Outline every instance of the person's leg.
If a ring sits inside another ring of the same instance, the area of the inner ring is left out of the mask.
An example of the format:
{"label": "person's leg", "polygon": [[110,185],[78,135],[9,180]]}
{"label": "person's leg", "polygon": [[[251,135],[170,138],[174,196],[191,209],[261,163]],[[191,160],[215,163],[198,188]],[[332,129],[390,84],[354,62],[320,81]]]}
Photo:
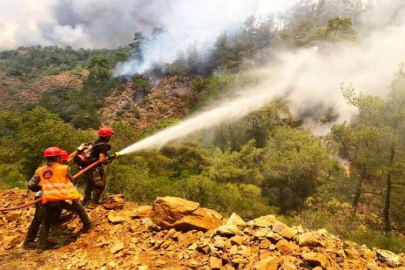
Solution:
{"label": "person's leg", "polygon": [[100,198],[106,186],[106,175],[105,171],[103,167],[99,167],[94,170],[94,178],[93,176],[94,184],[94,189],[93,194],[92,201],[99,204]]}
{"label": "person's leg", "polygon": [[39,202],[34,206],[36,207],[34,217],[28,229],[28,230],[24,244],[25,247],[34,247],[35,243],[34,243],[37,237],[39,229],[43,219],[43,213],[42,204],[43,203]]}
{"label": "person's leg", "polygon": [[43,220],[39,231],[38,244],[38,248],[45,248],[49,245],[47,240],[49,232],[55,216],[55,210],[56,210],[58,206],[53,202],[48,202],[48,203],[42,205],[43,213]]}
{"label": "person's leg", "polygon": [[84,190],[84,198],[83,203],[86,204],[89,202],[90,202],[92,196],[92,192],[94,188],[93,174],[93,170],[88,170],[90,171],[85,172],[85,182],[86,182]]}
{"label": "person's leg", "polygon": [[86,230],[92,226],[92,223],[85,209],[78,201],[74,200],[73,200],[71,204],[65,201],[61,201],[61,208],[66,210],[71,211],[78,214],[83,224],[83,228]]}

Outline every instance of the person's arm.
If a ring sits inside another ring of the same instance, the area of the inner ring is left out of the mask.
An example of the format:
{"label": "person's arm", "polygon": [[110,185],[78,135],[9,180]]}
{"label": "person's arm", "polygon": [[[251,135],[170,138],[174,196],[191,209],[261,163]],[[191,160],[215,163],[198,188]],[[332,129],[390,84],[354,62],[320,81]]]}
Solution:
{"label": "person's arm", "polygon": [[70,162],[72,160],[78,155],[79,151],[79,150],[76,149],[75,151],[70,154],[68,158],[68,162]]}
{"label": "person's arm", "polygon": [[32,191],[37,192],[41,190],[40,179],[37,175],[36,172],[33,177],[29,180],[28,185],[28,189]]}
{"label": "person's arm", "polygon": [[111,148],[112,147],[108,144],[105,144],[100,147],[99,162],[105,165],[109,164],[112,160],[109,157],[108,152]]}
{"label": "person's arm", "polygon": [[72,175],[70,168],[68,168],[67,172],[67,176],[68,180],[72,182],[74,184],[75,184],[75,180]]}

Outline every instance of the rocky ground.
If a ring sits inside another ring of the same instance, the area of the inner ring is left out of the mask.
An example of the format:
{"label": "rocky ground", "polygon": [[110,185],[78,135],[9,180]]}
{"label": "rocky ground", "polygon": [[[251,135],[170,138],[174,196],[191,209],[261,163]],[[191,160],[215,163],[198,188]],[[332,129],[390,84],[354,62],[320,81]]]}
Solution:
{"label": "rocky ground", "polygon": [[[304,269],[405,269],[404,255],[397,255],[387,251],[372,249],[349,242],[329,234],[325,230],[309,231],[301,227],[289,227],[279,221],[273,216],[264,216],[246,223],[234,213],[229,219],[223,219],[221,215],[213,210],[201,208],[198,203],[170,197],[158,198],[152,206],[137,206],[124,200],[119,194],[110,197],[99,207],[88,212],[92,219],[97,222],[97,229],[87,234],[80,234],[81,224],[76,216],[53,229],[50,240],[60,243],[59,249],[37,254],[35,250],[25,250],[21,247],[23,239],[34,212],[33,207],[0,214],[0,269],[227,269],[282,269],[287,270]],[[17,205],[32,200],[33,194],[25,190],[14,189],[0,192],[0,207],[6,207]]]}
{"label": "rocky ground", "polygon": [[[196,99],[196,94],[193,90],[193,84],[197,80],[176,75],[163,78],[155,83],[155,85],[145,92],[142,88],[135,87],[132,82],[128,82],[123,89],[118,89],[104,100],[101,110],[101,119],[103,124],[107,125],[117,121],[125,121],[136,126],[138,128],[142,128],[155,125],[163,119],[172,118],[182,118],[188,114],[191,102]],[[143,98],[136,98],[140,93]]]}

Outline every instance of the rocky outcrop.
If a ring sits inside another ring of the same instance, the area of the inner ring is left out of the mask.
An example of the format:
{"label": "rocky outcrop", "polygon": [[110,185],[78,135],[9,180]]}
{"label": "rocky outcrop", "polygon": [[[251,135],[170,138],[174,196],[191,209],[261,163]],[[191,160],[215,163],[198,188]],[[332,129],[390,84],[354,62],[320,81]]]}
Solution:
{"label": "rocky outcrop", "polygon": [[163,229],[170,229],[172,228],[185,231],[196,230],[205,231],[216,228],[222,224],[222,216],[217,212],[213,210],[202,208],[200,207],[199,203],[188,201],[180,198],[172,197],[165,197],[161,198],[157,198],[153,205],[152,209],[149,215],[154,224],[155,224]]}
{"label": "rocky outcrop", "polygon": [[[58,249],[38,254],[34,251],[24,251],[21,247],[27,228],[33,216],[34,208],[27,208],[7,214],[0,212],[0,269],[170,269],[213,269],[224,270],[247,269],[267,270],[324,269],[405,269],[404,255],[395,254],[389,251],[368,248],[339,238],[328,233],[324,230],[314,231],[305,230],[301,226],[291,227],[281,222],[274,216],[266,216],[247,222],[245,226],[237,225],[245,223],[239,216],[236,223],[234,214],[224,225],[217,212],[207,209],[201,208],[199,204],[181,199],[168,197],[157,199],[153,208],[123,201],[122,196],[115,195],[109,198],[103,206],[88,211],[91,218],[97,221],[97,229],[87,234],[80,234],[81,224],[77,217],[54,228],[50,240],[56,241],[62,246]],[[18,189],[0,192],[0,206],[11,206],[24,203],[32,198],[33,194]],[[212,220],[212,216],[216,216],[217,225],[200,229],[195,223],[206,224],[207,220]],[[180,229],[157,226],[158,223],[164,226],[180,225]],[[191,225],[194,230],[184,230],[185,224]],[[197,218],[190,223],[185,223],[190,217]],[[158,217],[160,213],[164,218]]]}

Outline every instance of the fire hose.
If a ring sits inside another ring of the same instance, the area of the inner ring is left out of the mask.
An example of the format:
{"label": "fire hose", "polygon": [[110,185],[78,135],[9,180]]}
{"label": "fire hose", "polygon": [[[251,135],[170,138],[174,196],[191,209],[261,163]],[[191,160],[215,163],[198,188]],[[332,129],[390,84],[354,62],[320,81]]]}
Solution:
{"label": "fire hose", "polygon": [[[42,198],[41,198],[34,200],[22,205],[14,206],[16,207],[4,208],[0,208],[0,212],[6,212],[14,210],[20,209],[33,205],[42,200]],[[100,162],[101,161],[96,161],[73,176],[73,179],[75,179],[87,171],[98,165]]]}

